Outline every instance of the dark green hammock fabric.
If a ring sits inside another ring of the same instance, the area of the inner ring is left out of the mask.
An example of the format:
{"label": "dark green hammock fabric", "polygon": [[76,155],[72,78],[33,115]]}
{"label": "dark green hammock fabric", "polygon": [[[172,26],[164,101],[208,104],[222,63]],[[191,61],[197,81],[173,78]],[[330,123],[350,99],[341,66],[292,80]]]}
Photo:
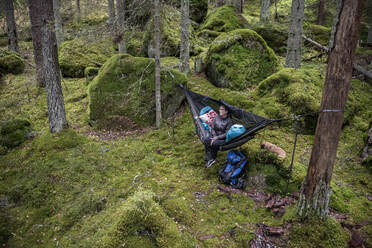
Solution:
{"label": "dark green hammock fabric", "polygon": [[247,111],[234,106],[227,103],[222,100],[218,100],[202,95],[196,93],[190,90],[186,89],[183,85],[178,85],[183,89],[191,111],[198,136],[202,142],[209,136],[209,131],[204,128],[200,119],[199,118],[200,110],[208,105],[218,113],[219,105],[224,105],[228,110],[231,115],[234,124],[240,124],[244,125],[246,129],[245,133],[231,140],[220,147],[220,150],[229,150],[240,146],[247,142],[254,137],[255,133],[264,128],[268,125],[274,122],[277,122],[278,120],[269,119],[259,116]]}

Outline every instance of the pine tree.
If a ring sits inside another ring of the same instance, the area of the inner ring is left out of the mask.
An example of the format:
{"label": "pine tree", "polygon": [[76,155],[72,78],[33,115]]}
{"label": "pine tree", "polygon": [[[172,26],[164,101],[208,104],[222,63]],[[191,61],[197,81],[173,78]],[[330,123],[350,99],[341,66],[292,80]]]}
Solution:
{"label": "pine tree", "polygon": [[12,51],[19,52],[18,43],[17,32],[15,19],[14,14],[14,7],[13,0],[3,0],[4,8],[6,16],[7,29],[8,43],[8,49]]}
{"label": "pine tree", "polygon": [[290,25],[288,35],[287,48],[287,52],[285,66],[293,68],[300,68],[301,59],[302,41],[303,25],[304,13],[304,8],[305,0],[292,0],[291,17]]}
{"label": "pine tree", "polygon": [[155,56],[155,92],[156,114],[156,126],[160,128],[162,116],[161,101],[161,93],[160,88],[161,90],[160,73],[160,13],[159,9],[160,7],[159,0],[154,0],[154,28]]}
{"label": "pine tree", "polygon": [[189,0],[181,0],[181,29],[180,34],[181,38],[180,47],[180,69],[179,67],[180,72],[188,73],[190,71],[189,64],[189,55],[190,51],[189,46],[189,22],[190,24],[189,15]]}
{"label": "pine tree", "polygon": [[340,135],[344,116],[343,112],[345,108],[348,92],[352,75],[352,68],[353,58],[356,48],[360,27],[360,22],[363,5],[363,0],[343,0],[339,7],[339,12],[336,16],[338,19],[334,28],[335,34],[331,43],[326,76],[321,105],[321,110],[318,119],[311,156],[306,177],[302,186],[297,211],[300,216],[305,217],[312,212],[316,213],[321,217],[325,217],[328,212],[331,191],[330,184]]}
{"label": "pine tree", "polygon": [[30,19],[31,25],[31,31],[34,53],[34,57],[36,73],[36,77],[37,85],[40,87],[45,87],[46,85],[43,68],[43,57],[42,53],[41,34],[41,19],[39,15],[40,11],[41,13],[40,5],[37,4],[37,1],[32,0],[28,0],[29,12]]}
{"label": "pine tree", "polygon": [[60,10],[60,0],[53,0],[53,6],[55,25],[55,29],[57,42],[58,48],[63,41],[63,31],[62,20]]}
{"label": "pine tree", "polygon": [[[46,82],[47,103],[48,109],[49,126],[51,132],[58,132],[67,127],[68,127],[67,120],[66,120],[64,103],[62,91],[58,58],[57,45],[56,38],[53,27],[54,22],[53,7],[53,0],[28,0],[30,9],[30,18],[35,19],[39,18],[39,21],[35,22],[40,24],[40,33],[42,49],[42,56],[44,77]],[[36,6],[40,8],[34,8],[33,6]]]}
{"label": "pine tree", "polygon": [[261,0],[261,5],[260,18],[260,22],[263,23],[267,22],[269,21],[270,13],[270,0]]}

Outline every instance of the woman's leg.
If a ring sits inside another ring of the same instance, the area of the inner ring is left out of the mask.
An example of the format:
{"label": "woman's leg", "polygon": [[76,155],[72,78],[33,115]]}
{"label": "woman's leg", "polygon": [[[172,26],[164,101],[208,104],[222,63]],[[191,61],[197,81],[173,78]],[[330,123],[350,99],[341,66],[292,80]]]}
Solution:
{"label": "woman's leg", "polygon": [[223,146],[221,145],[225,144],[225,140],[215,140],[211,146],[211,155],[212,159],[216,160],[215,159],[217,158],[217,154],[219,150],[220,146]]}

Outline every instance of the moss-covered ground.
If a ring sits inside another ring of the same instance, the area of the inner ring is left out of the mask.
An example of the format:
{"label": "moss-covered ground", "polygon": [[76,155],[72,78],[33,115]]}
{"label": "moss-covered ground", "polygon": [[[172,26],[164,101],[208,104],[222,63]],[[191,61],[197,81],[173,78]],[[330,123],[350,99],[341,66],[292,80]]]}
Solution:
{"label": "moss-covered ground", "polygon": [[[216,175],[226,156],[225,152],[221,153],[215,166],[207,170],[203,167],[204,147],[197,138],[189,111],[186,107],[181,109],[175,122],[165,122],[162,128],[152,130],[141,136],[128,135],[112,140],[99,139],[88,125],[86,86],[84,79],[67,79],[63,85],[67,116],[71,128],[58,134],[50,134],[48,130],[45,93],[28,80],[34,73],[29,70],[20,76],[7,75],[1,86],[1,120],[19,118],[30,120],[37,136],[11,151],[0,160],[0,197],[8,203],[1,207],[1,240],[10,247],[51,247],[57,245],[64,247],[105,247],[112,243],[142,244],[146,247],[157,245],[163,247],[173,247],[165,244],[183,243],[185,247],[201,246],[206,247],[245,247],[254,235],[239,227],[232,236],[225,235],[238,224],[254,232],[257,223],[278,226],[293,222],[293,230],[286,235],[287,245],[294,247],[314,247],[317,240],[324,247],[343,247],[351,236],[332,218],[320,223],[316,220],[299,223],[295,214],[295,203],[280,217],[275,216],[273,212],[254,202],[250,197],[239,194],[227,194],[218,190],[219,183]],[[367,196],[372,194],[371,173],[357,162],[357,156],[363,145],[363,137],[368,127],[367,118],[371,118],[371,114],[363,108],[363,104],[371,104],[370,86],[357,80],[352,82],[351,94],[363,96],[353,100],[360,105],[352,122],[344,127],[332,181],[333,193],[330,208],[348,215],[349,222],[360,223],[371,218],[372,205]],[[280,128],[269,128],[240,149],[248,155],[250,162],[249,171],[271,175],[266,192],[283,192],[286,181],[281,177],[279,168],[288,168],[294,137],[292,125],[288,123]],[[276,117],[267,110],[276,106],[270,99],[260,100],[257,92],[234,92],[227,89],[219,89],[197,75],[190,75],[189,87],[197,92],[224,99],[233,104],[268,117]],[[304,176],[311,149],[313,135],[299,135],[290,192],[297,192]],[[281,146],[287,153],[287,159],[277,162],[260,150],[259,145],[263,139]],[[134,223],[126,218],[134,206],[140,207],[151,208],[145,214],[162,217],[156,218],[139,215]],[[371,225],[366,225],[362,229],[368,236],[372,234]],[[136,199],[142,194],[151,194],[150,200]],[[126,225],[139,235],[131,237]],[[303,241],[302,235],[309,235],[309,241]],[[367,244],[371,244],[371,240],[367,238]],[[322,227],[319,231],[315,224]],[[254,190],[248,186],[247,191]],[[263,101],[268,101],[266,107]]]}
{"label": "moss-covered ground", "polygon": [[[255,202],[253,195],[276,193],[278,198],[284,192],[293,149],[295,122],[284,122],[279,126],[270,126],[240,148],[247,156],[249,161],[248,172],[250,178],[266,178],[263,184],[249,183],[244,192],[227,192],[221,189],[217,174],[226,159],[226,152],[220,152],[217,161],[209,170],[204,168],[204,147],[198,139],[190,112],[185,103],[173,118],[164,121],[162,127],[158,129],[152,126],[134,131],[95,130],[89,124],[88,103],[88,86],[84,78],[69,78],[63,80],[62,85],[69,128],[58,134],[49,133],[45,90],[36,88],[34,71],[26,64],[25,72],[19,75],[7,74],[0,79],[0,123],[12,120],[28,120],[34,136],[0,156],[0,245],[9,247],[249,247],[249,243],[261,224],[285,228],[284,234],[276,238],[276,243],[282,247],[346,247],[351,235],[346,227],[354,226],[363,239],[364,247],[372,247],[372,209],[371,160],[361,163],[359,156],[364,146],[368,129],[372,122],[372,87],[364,81],[352,79],[344,124],[332,177],[331,216],[322,221],[313,217],[301,222],[296,215],[296,201],[288,206],[283,216],[265,208],[264,202]],[[326,67],[323,58],[312,62],[303,63],[301,70],[281,69],[252,88],[239,91],[218,88],[205,79],[204,74],[189,74],[188,87],[196,92],[220,99],[244,109],[269,118],[281,118],[318,110]],[[297,193],[306,173],[312,147],[314,120],[308,119],[301,123],[301,132],[298,138],[292,175],[289,186],[289,193]],[[280,160],[260,148],[261,141],[268,141],[281,147],[287,154],[286,158]],[[259,0],[246,5],[243,15],[251,25],[259,18]],[[286,22],[290,0],[282,0],[277,3],[281,21]],[[161,61],[167,68],[176,67],[179,62],[177,58],[168,57]],[[23,54],[32,49],[30,43],[22,42],[20,46]],[[303,57],[316,53],[312,48],[307,48]],[[310,21],[314,19],[310,8],[307,12]],[[75,28],[81,29],[90,24],[85,22]],[[284,58],[278,56],[282,65]],[[28,62],[32,61],[32,56],[28,56]]]}

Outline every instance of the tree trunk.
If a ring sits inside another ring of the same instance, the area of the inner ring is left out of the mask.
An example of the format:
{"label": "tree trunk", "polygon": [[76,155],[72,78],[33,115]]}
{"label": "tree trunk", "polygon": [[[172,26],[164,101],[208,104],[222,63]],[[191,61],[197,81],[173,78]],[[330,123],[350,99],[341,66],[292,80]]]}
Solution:
{"label": "tree trunk", "polygon": [[77,18],[77,23],[81,23],[81,11],[80,4],[80,0],[76,0],[76,4]]}
{"label": "tree trunk", "polygon": [[108,0],[108,11],[109,21],[108,19],[109,23],[111,29],[114,23],[115,17],[115,4],[114,0]]}
{"label": "tree trunk", "polygon": [[325,4],[324,0],[319,0],[318,10],[317,23],[319,25],[324,25],[324,4]]}
{"label": "tree trunk", "polygon": [[57,42],[58,48],[63,41],[63,33],[62,20],[60,10],[61,3],[60,5],[60,0],[53,0],[53,6],[55,25],[55,29]]}
{"label": "tree trunk", "polygon": [[161,112],[161,96],[160,67],[160,25],[159,0],[154,0],[154,27],[155,35],[154,39],[155,43],[155,91],[156,113],[156,126],[160,128],[161,122],[161,117],[162,119]]}
{"label": "tree trunk", "polygon": [[260,22],[263,23],[268,22],[270,17],[270,0],[261,0],[261,5],[260,18]]}
{"label": "tree trunk", "polygon": [[366,159],[371,156],[372,156],[372,126],[371,126],[368,133],[366,145],[363,150],[361,156],[362,159]]}
{"label": "tree trunk", "polygon": [[53,9],[53,4],[52,0],[29,0],[37,3],[40,7],[41,12],[39,13],[41,20],[41,37],[43,60],[44,70],[44,74],[46,82],[48,113],[50,132],[58,132],[68,127],[67,120],[66,120],[64,103],[61,85],[60,70],[58,60],[58,54],[57,50],[56,37],[52,27],[54,22]]}
{"label": "tree trunk", "polygon": [[125,13],[126,1],[124,0],[117,0],[117,19],[118,17],[117,24],[117,29],[116,33],[118,44],[118,52],[121,53],[125,53],[127,52],[125,39],[124,35],[125,27]]}
{"label": "tree trunk", "polygon": [[6,17],[7,28],[8,44],[8,49],[12,51],[19,52],[17,35],[16,24],[14,14],[14,9],[13,0],[4,0],[4,6]]}
{"label": "tree trunk", "polygon": [[40,87],[45,87],[46,85],[43,68],[43,57],[42,53],[41,34],[41,19],[39,15],[39,14],[42,10],[38,4],[35,0],[28,0],[29,11],[31,26],[31,32],[34,51],[34,57],[36,73],[36,77],[37,85]]}
{"label": "tree trunk", "polygon": [[224,0],[216,0],[216,7],[220,7],[224,5],[225,4]]}
{"label": "tree trunk", "polygon": [[367,43],[372,44],[372,16],[371,14],[369,28],[368,34]]}
{"label": "tree trunk", "polygon": [[242,12],[243,1],[241,0],[234,0],[234,5],[236,13],[241,14]]}
{"label": "tree trunk", "polygon": [[304,8],[304,0],[292,0],[291,17],[290,27],[289,29],[287,45],[287,52],[285,66],[293,68],[299,68],[301,61],[302,37],[303,30]]}
{"label": "tree trunk", "polygon": [[[356,47],[359,33],[361,16],[362,12],[363,0],[343,0],[340,11],[338,23],[336,21],[334,41],[328,59],[328,63],[326,77],[320,109],[324,111],[319,114],[311,156],[306,177],[302,186],[298,205],[297,212],[301,217],[305,217],[314,212],[323,217],[327,216],[331,190],[330,185],[337,149],[340,134],[344,117],[343,112],[345,108],[348,92],[352,75],[352,62]],[[327,112],[323,110],[332,110]]]}
{"label": "tree trunk", "polygon": [[277,7],[277,0],[275,0],[275,16],[274,14],[275,18],[274,16],[275,20],[278,20],[278,16]]}
{"label": "tree trunk", "polygon": [[189,63],[189,26],[190,22],[189,17],[189,0],[181,0],[181,32],[180,36],[181,40],[180,45],[180,66],[179,68],[180,72],[186,73],[186,74],[190,72]]}

